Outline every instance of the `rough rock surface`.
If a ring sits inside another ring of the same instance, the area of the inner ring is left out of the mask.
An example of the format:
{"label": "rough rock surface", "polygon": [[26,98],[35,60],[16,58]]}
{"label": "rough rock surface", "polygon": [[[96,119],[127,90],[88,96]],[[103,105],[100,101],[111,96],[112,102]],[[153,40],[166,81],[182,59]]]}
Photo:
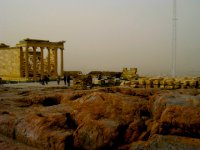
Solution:
{"label": "rough rock surface", "polygon": [[200,145],[200,91],[193,89],[167,91],[155,89],[136,89],[117,87],[93,89],[94,90],[79,90],[48,88],[36,89],[38,88],[10,88],[0,87],[0,149],[45,149],[54,150],[77,149],[122,149],[120,150],[128,149],[132,150],[147,149],[199,149]]}

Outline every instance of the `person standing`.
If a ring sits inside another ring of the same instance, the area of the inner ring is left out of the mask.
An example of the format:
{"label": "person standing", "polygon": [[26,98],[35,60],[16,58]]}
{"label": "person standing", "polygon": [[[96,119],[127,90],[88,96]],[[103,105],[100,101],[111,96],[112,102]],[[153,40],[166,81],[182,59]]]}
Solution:
{"label": "person standing", "polygon": [[43,85],[48,84],[48,80],[47,77],[48,79],[47,75],[44,75],[42,78],[42,83]]}
{"label": "person standing", "polygon": [[92,88],[92,76],[90,74],[87,78],[87,83],[86,83],[89,88]]}
{"label": "person standing", "polygon": [[57,79],[57,83],[59,86],[60,82],[60,76],[58,76]]}
{"label": "person standing", "polygon": [[44,77],[44,80],[47,86],[49,79],[49,78],[46,74]]}
{"label": "person standing", "polygon": [[98,80],[101,80],[102,78],[101,72],[98,76]]}
{"label": "person standing", "polygon": [[0,87],[2,84],[2,78],[0,78]]}
{"label": "person standing", "polygon": [[65,74],[63,79],[64,81],[65,86],[66,85],[66,81],[67,79]]}
{"label": "person standing", "polygon": [[41,76],[39,81],[43,86],[44,84],[44,76]]}
{"label": "person standing", "polygon": [[70,87],[70,82],[71,78],[70,80],[70,75],[68,75],[67,78],[68,87]]}

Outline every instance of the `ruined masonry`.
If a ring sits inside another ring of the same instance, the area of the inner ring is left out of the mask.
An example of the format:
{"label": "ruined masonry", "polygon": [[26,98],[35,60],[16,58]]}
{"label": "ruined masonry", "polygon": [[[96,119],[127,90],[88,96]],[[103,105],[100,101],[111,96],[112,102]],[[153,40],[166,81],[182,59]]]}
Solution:
{"label": "ruined masonry", "polygon": [[[55,78],[58,74],[58,65],[60,65],[60,74],[62,77],[63,73],[63,55],[64,45],[65,41],[53,42],[46,40],[29,39],[25,39],[16,44],[16,47],[9,47],[8,45],[4,44],[0,44],[0,76],[2,79],[9,80],[32,80],[36,81],[37,80],[41,77],[45,75],[47,75],[51,78]],[[58,64],[58,50],[60,50],[60,64]],[[44,51],[48,53],[46,57],[44,55]]]}

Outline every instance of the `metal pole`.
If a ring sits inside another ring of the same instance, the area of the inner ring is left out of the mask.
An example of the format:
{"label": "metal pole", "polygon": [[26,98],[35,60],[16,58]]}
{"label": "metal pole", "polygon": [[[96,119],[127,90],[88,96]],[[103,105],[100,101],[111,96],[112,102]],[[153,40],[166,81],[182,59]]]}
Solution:
{"label": "metal pole", "polygon": [[172,17],[173,25],[172,40],[172,77],[175,77],[176,75],[176,54],[177,44],[176,46],[177,38],[177,32],[176,34],[177,30],[176,32],[177,28],[176,30],[177,26],[177,18],[176,9],[177,5],[176,0],[173,0],[173,19]]}

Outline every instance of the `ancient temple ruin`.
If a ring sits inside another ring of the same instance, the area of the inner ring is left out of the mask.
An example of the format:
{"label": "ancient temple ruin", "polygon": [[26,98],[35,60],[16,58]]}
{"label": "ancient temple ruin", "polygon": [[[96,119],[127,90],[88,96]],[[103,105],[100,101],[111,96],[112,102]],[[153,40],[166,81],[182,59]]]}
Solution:
{"label": "ancient temple ruin", "polygon": [[[18,80],[35,80],[41,79],[39,78],[47,74],[50,78],[54,78],[58,76],[58,74],[62,76],[63,74],[63,55],[64,45],[65,41],[53,42],[46,40],[29,39],[25,39],[16,44],[16,47],[9,47],[8,45],[4,44],[0,44],[0,75],[3,79]],[[60,62],[58,65],[58,51],[60,51]],[[60,69],[60,73],[58,73],[58,66]],[[46,56],[44,55],[44,51],[46,52]]]}

